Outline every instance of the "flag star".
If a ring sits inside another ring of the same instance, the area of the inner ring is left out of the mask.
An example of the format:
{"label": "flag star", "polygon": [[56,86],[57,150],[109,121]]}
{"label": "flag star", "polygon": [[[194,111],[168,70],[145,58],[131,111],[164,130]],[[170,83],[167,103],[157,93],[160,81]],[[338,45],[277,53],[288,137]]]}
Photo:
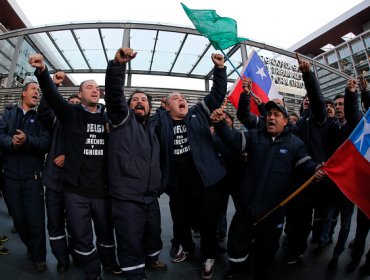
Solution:
{"label": "flag star", "polygon": [[[359,142],[360,146],[359,149],[361,152],[362,154],[362,146],[365,139],[366,138],[370,136],[370,123],[368,123],[366,118],[364,118],[364,127],[362,132],[356,140],[355,142],[354,140],[354,144],[357,144]],[[366,154],[366,153],[367,152],[363,153]],[[368,146],[367,148],[369,148]]]}
{"label": "flag star", "polygon": [[258,71],[257,70],[256,74],[260,75],[262,80],[263,80],[263,77],[266,77],[267,79],[267,76],[264,71],[264,68],[263,67],[259,68],[257,65]]}

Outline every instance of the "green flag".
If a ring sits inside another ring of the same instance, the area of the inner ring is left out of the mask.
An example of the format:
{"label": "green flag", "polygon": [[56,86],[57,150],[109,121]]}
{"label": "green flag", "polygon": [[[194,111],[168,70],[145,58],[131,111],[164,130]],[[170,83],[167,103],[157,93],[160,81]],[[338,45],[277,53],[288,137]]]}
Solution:
{"label": "green flag", "polygon": [[182,3],[181,4],[185,12],[196,28],[200,34],[208,38],[213,47],[217,50],[223,50],[243,41],[249,39],[245,38],[237,38],[237,24],[234,19],[225,17],[221,17],[217,14],[215,10],[196,10],[190,9]]}

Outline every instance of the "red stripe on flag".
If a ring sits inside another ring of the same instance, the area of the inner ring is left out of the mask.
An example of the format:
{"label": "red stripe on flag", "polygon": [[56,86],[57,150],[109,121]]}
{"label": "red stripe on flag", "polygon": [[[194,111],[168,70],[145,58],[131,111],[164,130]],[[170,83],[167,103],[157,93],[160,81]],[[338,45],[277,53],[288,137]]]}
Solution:
{"label": "red stripe on flag", "polygon": [[[235,108],[238,108],[238,104],[241,92],[243,92],[242,83],[241,79],[234,88],[234,92],[232,95],[228,96],[229,101],[232,103]],[[252,82],[252,90],[254,94],[261,98],[261,99],[263,103],[268,103],[269,99],[266,93],[261,89],[257,83]],[[251,100],[251,112],[255,114],[256,115],[260,115],[257,107],[253,100]]]}
{"label": "red stripe on flag", "polygon": [[370,219],[370,164],[359,152],[350,140],[346,140],[326,163],[323,169],[331,180],[333,180],[343,193],[365,213]]}

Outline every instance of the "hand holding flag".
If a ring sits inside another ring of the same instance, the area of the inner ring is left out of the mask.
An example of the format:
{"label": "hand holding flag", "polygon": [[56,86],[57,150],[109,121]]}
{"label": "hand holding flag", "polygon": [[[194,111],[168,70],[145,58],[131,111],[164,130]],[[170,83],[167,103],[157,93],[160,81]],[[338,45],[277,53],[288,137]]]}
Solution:
{"label": "hand holding flag", "polygon": [[252,89],[252,79],[247,77],[248,78],[244,78],[243,81],[242,85],[243,91],[246,94],[250,94]]}
{"label": "hand holding flag", "polygon": [[[243,93],[245,89],[244,85],[244,81],[248,81],[245,83],[250,83],[250,87],[247,88],[252,89],[254,95],[258,96],[264,103],[275,98],[283,99],[282,97],[278,92],[272,80],[269,75],[268,70],[260,58],[253,48],[245,64],[241,73],[242,77],[237,79],[233,87],[228,96],[228,98],[235,108],[239,107],[238,106],[239,99],[241,91]],[[256,104],[251,104],[251,112],[258,115],[258,109]]]}

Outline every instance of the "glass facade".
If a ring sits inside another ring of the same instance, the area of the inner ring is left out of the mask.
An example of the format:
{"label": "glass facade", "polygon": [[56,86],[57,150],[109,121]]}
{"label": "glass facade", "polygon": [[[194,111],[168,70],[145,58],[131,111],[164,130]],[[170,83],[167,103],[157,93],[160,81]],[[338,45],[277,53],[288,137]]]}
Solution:
{"label": "glass facade", "polygon": [[[144,88],[155,95],[161,96],[174,90],[181,90],[190,96],[190,103],[198,101],[199,97],[209,92],[211,85],[213,64],[211,60],[211,54],[217,52],[205,37],[199,35],[195,29],[154,24],[136,23],[82,23],[50,26],[0,34],[0,75],[2,87],[19,87],[30,79],[34,79],[33,70],[28,64],[28,56],[33,53],[43,53],[50,72],[64,71],[76,86],[84,79],[96,79],[103,87],[105,70],[108,60],[113,59],[117,49],[123,46],[129,46],[139,53],[137,57],[127,66],[127,77],[126,81],[128,90],[136,88]],[[285,98],[289,111],[298,111],[302,98],[305,94],[304,84],[295,58],[295,54],[272,46],[252,41],[246,41],[223,51],[229,57],[226,63],[228,80],[230,88],[238,77],[237,71],[241,71],[249,53],[254,49],[264,62],[281,95]],[[308,58],[311,62],[320,82],[325,90],[331,93],[336,90],[340,91],[344,89],[346,74],[353,74],[353,62],[356,68],[363,70],[366,63],[364,55],[364,41],[358,39],[349,45],[320,58],[316,61]],[[0,90],[0,94],[10,89]],[[326,61],[331,67],[325,66]],[[357,50],[354,55],[353,49]],[[101,79],[97,79],[98,74]],[[77,90],[73,88],[71,92]]]}
{"label": "glass facade", "polygon": [[[370,31],[366,31],[356,37],[337,46],[333,49],[314,58],[318,62],[329,65],[337,69],[351,77],[357,77],[360,75],[364,76],[370,83],[370,66],[369,62],[370,52]],[[340,91],[335,89],[335,85],[330,85],[330,74],[322,72],[319,76],[320,78],[320,83],[323,88],[323,91],[326,96],[331,97],[335,96]]]}

